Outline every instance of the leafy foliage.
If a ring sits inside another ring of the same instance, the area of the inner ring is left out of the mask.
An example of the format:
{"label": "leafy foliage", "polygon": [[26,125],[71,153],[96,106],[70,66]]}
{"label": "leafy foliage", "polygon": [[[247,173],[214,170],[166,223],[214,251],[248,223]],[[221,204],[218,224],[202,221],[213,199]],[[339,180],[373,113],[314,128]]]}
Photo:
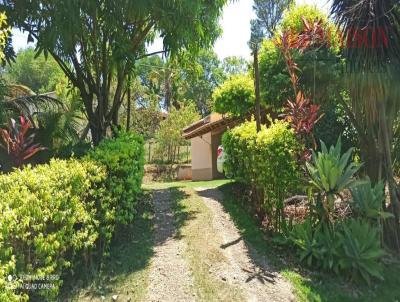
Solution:
{"label": "leafy foliage", "polygon": [[[270,40],[263,41],[260,52],[261,95],[264,103],[280,111],[285,103],[290,97],[294,99],[297,93],[293,93],[293,89],[290,89],[290,79],[283,55],[273,41],[281,39],[282,35],[286,34],[287,38],[291,41],[289,49],[293,60],[297,65],[298,70],[301,70],[301,76],[297,81],[304,95],[308,96],[315,103],[333,102],[332,96],[335,95],[339,80],[339,66],[337,55],[339,43],[339,38],[333,25],[328,20],[327,16],[314,6],[308,5],[299,5],[288,8],[284,15],[282,20],[275,33]],[[301,51],[297,44],[306,37],[311,37],[315,33],[311,30],[307,31],[304,21],[311,26],[318,20],[322,20],[319,28],[324,30],[324,37],[330,38],[330,42],[319,45],[321,47],[309,47],[305,50]],[[303,39],[299,38],[303,35]]]}
{"label": "leafy foliage", "polygon": [[225,58],[224,58],[222,62],[222,66],[225,76],[228,78],[235,75],[246,74],[248,73],[249,69],[249,62],[248,62],[242,57],[230,56]]}
{"label": "leafy foliage", "polygon": [[295,101],[288,100],[285,106],[284,113],[284,117],[287,122],[292,126],[297,134],[302,135],[307,135],[311,134],[315,125],[319,119],[319,113],[320,105],[312,104],[310,100],[306,98],[299,92],[296,97]]}
{"label": "leafy foliage", "polygon": [[[120,223],[128,223],[134,218],[137,199],[143,174],[143,140],[133,134],[121,133],[118,138],[103,141],[99,148],[91,151],[90,155],[80,160],[53,160],[48,164],[16,170],[9,174],[0,174],[0,211],[2,215],[0,219],[0,284],[11,284],[5,279],[9,274],[14,275],[31,274],[40,278],[54,274],[60,276],[77,265],[87,266],[94,256],[101,256],[106,253],[116,225]],[[28,297],[33,300],[44,301],[55,301],[63,280],[54,280],[55,287],[50,290],[25,291],[6,287],[0,287],[0,298],[6,297],[4,301],[26,301]],[[17,286],[20,280],[14,280],[12,285]]]}
{"label": "leafy foliage", "polygon": [[369,218],[375,220],[388,218],[394,216],[390,213],[386,212],[381,208],[385,200],[385,186],[382,181],[373,186],[369,178],[365,179],[367,180],[358,181],[356,186],[352,186],[350,189],[352,197],[351,203],[352,209],[355,215],[359,217]]}
{"label": "leafy foliage", "polygon": [[381,266],[378,260],[385,254],[380,245],[378,229],[370,226],[369,224],[360,220],[360,221],[353,219],[342,225],[343,229],[343,232],[339,234],[342,248],[339,255],[339,264],[341,269],[349,271],[354,279],[360,275],[369,285],[370,283],[370,276],[382,279],[381,270]]}
{"label": "leafy foliage", "polygon": [[158,143],[156,152],[159,160],[163,160],[166,155],[168,162],[175,162],[176,156],[176,150],[181,146],[187,144],[186,140],[182,137],[182,133],[183,129],[199,119],[200,117],[196,110],[194,104],[190,104],[179,109],[172,109],[169,113],[166,119],[160,123],[160,127],[156,134],[156,139]]}
{"label": "leafy foliage", "polygon": [[342,272],[349,274],[353,280],[361,276],[369,285],[371,281],[371,277],[382,278],[381,273],[381,266],[379,259],[386,254],[380,246],[378,229],[367,222],[362,220],[350,219],[350,220],[342,222],[336,226],[335,231],[332,231],[326,227],[322,226],[315,227],[311,222],[311,220],[307,220],[302,224],[295,225],[290,235],[290,241],[298,248],[300,260],[306,262],[308,266],[320,267],[325,270],[332,270],[338,274]]}
{"label": "leafy foliage", "polygon": [[0,62],[4,62],[3,61],[5,58],[4,51],[10,31],[10,30],[7,26],[7,19],[6,15],[2,12],[1,14],[0,12]]}
{"label": "leafy foliage", "polygon": [[65,6],[41,1],[20,1],[8,0],[2,2],[0,9],[5,11],[12,21],[10,25],[26,31],[30,40],[37,39],[37,52],[52,55],[70,81],[80,92],[90,124],[93,141],[96,146],[105,137],[111,125],[118,123],[117,116],[122,103],[127,80],[135,63],[139,58],[149,56],[146,52],[146,44],[153,42],[156,35],[163,38],[163,51],[176,55],[183,50],[197,51],[201,48],[210,46],[220,34],[218,19],[227,0],[210,1],[200,0],[187,0],[177,3],[173,0],[140,1],[106,0],[99,5],[98,1],[72,2]]}
{"label": "leafy foliage", "polygon": [[26,48],[18,52],[15,61],[6,67],[4,76],[8,83],[25,85],[37,93],[45,93],[54,91],[59,80],[65,76],[55,60],[51,57],[47,58],[42,54],[37,57],[34,48]]}
{"label": "leafy foliage", "polygon": [[313,152],[312,163],[306,163],[306,166],[311,178],[312,185],[319,191],[327,195],[332,195],[337,194],[343,190],[350,187],[354,182],[353,175],[360,169],[360,165],[350,161],[353,149],[351,148],[342,155],[341,152],[341,138],[339,138],[337,142],[336,146],[331,146],[328,150],[324,142],[321,142],[322,151],[317,153]]}
{"label": "leafy foliage", "polygon": [[255,122],[247,122],[225,133],[222,140],[226,157],[224,167],[229,175],[240,181],[257,188],[262,188],[266,195],[259,201],[261,205],[254,204],[254,208],[261,207],[262,212],[266,213],[271,226],[279,230],[285,222],[282,211],[284,198],[289,194],[295,190],[299,183],[300,175],[296,159],[296,152],[301,151],[301,146],[297,140],[294,131],[290,129],[287,123],[280,121],[275,121],[268,129],[264,126],[257,134]]}
{"label": "leafy foliage", "polygon": [[135,215],[135,209],[138,194],[141,190],[141,185],[144,172],[144,155],[143,138],[132,133],[119,132],[116,138],[102,141],[99,146],[88,154],[88,158],[105,166],[108,174],[106,185],[107,190],[113,196],[117,198],[115,206],[115,216],[118,223],[126,224],[132,221]]}
{"label": "leafy foliage", "polygon": [[255,101],[254,89],[254,85],[252,80],[249,76],[241,75],[236,75],[238,76],[233,76],[225,82],[218,88],[214,91],[213,96],[214,107],[215,111],[224,114],[229,113],[235,116],[243,116],[247,114],[254,105]]}
{"label": "leafy foliage", "polygon": [[[52,274],[62,275],[63,270],[71,266],[73,260],[80,255],[88,256],[90,250],[94,248],[95,242],[99,239],[98,224],[104,222],[94,215],[97,205],[105,208],[109,205],[106,198],[107,192],[102,184],[106,178],[106,172],[104,168],[88,162],[83,163],[73,160],[68,162],[64,161],[53,161],[48,165],[40,165],[35,168],[28,167],[0,176],[0,190],[2,198],[0,204],[0,209],[3,214],[0,220],[0,263],[14,262],[13,266],[9,271],[11,275],[34,274],[40,277]],[[55,288],[48,290],[40,290],[28,293],[31,296],[54,299],[63,282],[55,281]],[[112,207],[107,209],[112,212]]]}
{"label": "leafy foliage", "polygon": [[273,36],[278,25],[282,17],[285,10],[293,4],[294,0],[254,0],[253,10],[255,11],[257,17],[256,22],[258,23],[257,26],[261,29],[264,36],[271,37]]}
{"label": "leafy foliage", "polygon": [[6,150],[9,156],[14,167],[19,167],[26,161],[32,157],[37,153],[45,149],[38,143],[34,143],[35,134],[30,134],[28,137],[28,132],[32,124],[22,116],[20,118],[20,125],[17,125],[16,121],[12,118],[10,121],[8,130],[0,128],[0,133],[2,140],[0,146]]}
{"label": "leafy foliage", "polygon": [[319,220],[323,223],[329,225],[333,225],[332,216],[335,206],[334,204],[336,196],[340,196],[340,194],[344,189],[348,189],[355,181],[353,177],[360,168],[361,166],[351,161],[351,157],[353,149],[351,148],[345,153],[341,155],[341,138],[339,138],[337,142],[336,146],[331,146],[328,151],[325,143],[321,142],[321,152],[315,153],[313,150],[312,162],[306,162],[306,166],[311,179],[310,182],[319,194],[317,200],[317,215]]}

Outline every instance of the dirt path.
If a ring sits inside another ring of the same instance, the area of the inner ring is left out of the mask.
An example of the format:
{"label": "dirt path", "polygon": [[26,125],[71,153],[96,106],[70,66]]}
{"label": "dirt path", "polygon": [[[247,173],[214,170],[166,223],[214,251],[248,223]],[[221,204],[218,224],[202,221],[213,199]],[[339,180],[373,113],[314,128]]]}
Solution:
{"label": "dirt path", "polygon": [[[183,301],[227,301],[276,302],[291,302],[296,300],[293,294],[291,285],[277,272],[272,269],[267,260],[260,255],[241,239],[239,232],[219,201],[223,199],[222,193],[217,189],[206,189],[198,188],[194,190],[186,190],[186,205],[197,208],[192,214],[190,222],[184,226],[183,236],[177,236],[177,231],[175,226],[174,207],[176,201],[170,189],[158,190],[153,191],[153,198],[155,214],[155,254],[151,262],[148,288],[144,301],[176,302]],[[205,237],[204,231],[212,237],[211,242]],[[207,299],[200,293],[208,290]],[[205,222],[205,217],[209,217],[209,223]],[[195,208],[186,209],[186,212]]]}
{"label": "dirt path", "polygon": [[239,232],[219,201],[222,200],[222,193],[217,189],[210,189],[196,188],[197,192],[214,215],[213,222],[213,226],[222,239],[220,247],[227,261],[219,264],[215,267],[211,268],[210,273],[216,275],[223,280],[232,285],[239,288],[247,299],[247,301],[269,301],[273,302],[294,301],[296,300],[292,292],[292,288],[288,281],[283,278],[280,274],[272,269],[267,260],[259,255],[253,250],[242,240]]}
{"label": "dirt path", "polygon": [[175,238],[176,231],[174,224],[174,219],[171,194],[169,190],[155,190],[153,196],[155,214],[155,255],[152,261],[150,270],[148,291],[144,300],[145,302],[177,302],[184,301],[186,302],[195,301],[195,297],[192,290],[193,282],[189,269],[185,261],[181,256],[186,247],[184,241]]}

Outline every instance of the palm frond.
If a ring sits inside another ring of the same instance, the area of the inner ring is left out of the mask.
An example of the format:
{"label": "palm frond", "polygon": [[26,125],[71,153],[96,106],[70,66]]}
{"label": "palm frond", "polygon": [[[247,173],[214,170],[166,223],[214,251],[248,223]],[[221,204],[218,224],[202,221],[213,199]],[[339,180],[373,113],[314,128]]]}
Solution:
{"label": "palm frond", "polygon": [[366,64],[375,66],[385,64],[394,60],[400,60],[400,12],[398,0],[334,0],[332,4],[331,14],[344,35],[344,41],[352,41],[358,37],[354,36],[355,30],[359,30],[358,34],[366,34],[371,42],[374,34],[379,34],[383,35],[387,38],[387,42],[377,43],[372,47],[347,47],[344,54],[350,64],[364,65]]}
{"label": "palm frond", "polygon": [[28,118],[34,127],[36,128],[36,122],[34,118],[34,115],[40,112],[61,112],[65,111],[65,106],[61,101],[51,97],[43,95],[24,95],[26,96],[21,96],[14,99],[6,99],[0,100],[0,105],[3,109],[6,115],[22,115]]}

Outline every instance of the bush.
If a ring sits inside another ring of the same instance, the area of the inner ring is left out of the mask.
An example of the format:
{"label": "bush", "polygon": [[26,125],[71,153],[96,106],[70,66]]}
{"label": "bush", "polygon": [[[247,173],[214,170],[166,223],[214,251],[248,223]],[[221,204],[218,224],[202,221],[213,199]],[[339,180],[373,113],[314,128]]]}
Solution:
{"label": "bush", "polygon": [[[384,184],[381,182],[373,186],[368,178],[364,180],[355,180],[354,175],[361,166],[351,161],[352,148],[342,155],[340,137],[335,145],[328,148],[321,140],[321,152],[313,153],[312,163],[305,163],[311,179],[310,183],[317,193],[317,197],[311,200],[309,205],[312,212],[303,224],[295,225],[289,235],[289,242],[297,247],[301,261],[305,261],[309,266],[313,265],[328,270],[332,270],[337,273],[342,272],[349,274],[352,279],[362,278],[369,284],[371,277],[381,278],[381,269],[380,258],[385,254],[380,244],[380,236],[381,220],[393,216],[383,211],[382,207],[385,197]],[[352,213],[352,217],[338,216],[336,212],[336,204],[335,199],[342,196],[343,191],[347,189],[351,192],[351,199],[347,202]]]}
{"label": "bush", "polygon": [[[61,275],[63,269],[71,266],[71,261],[79,250],[87,254],[94,245],[99,236],[96,227],[99,223],[94,217],[98,201],[106,192],[103,184],[106,178],[106,172],[104,168],[91,162],[65,161],[52,160],[49,165],[40,165],[33,169],[29,166],[22,170],[16,170],[12,173],[0,176],[0,194],[2,198],[0,205],[2,216],[0,220],[0,263],[9,263],[15,260],[14,274],[30,274],[44,277],[53,274]],[[61,281],[56,281],[55,288],[50,291],[33,291],[32,294],[43,295],[51,299],[55,297],[61,285]]]}
{"label": "bush", "polygon": [[302,224],[296,225],[290,235],[290,241],[298,248],[300,260],[306,262],[308,266],[313,266],[321,268],[325,270],[332,270],[338,274],[341,272],[348,274],[354,280],[362,278],[369,284],[372,277],[381,278],[381,265],[379,261],[381,257],[385,254],[383,250],[380,246],[380,242],[378,228],[364,220],[350,219],[336,225],[335,231],[321,225],[315,226],[308,220]]}
{"label": "bush", "polygon": [[235,116],[241,116],[246,114],[254,107],[255,101],[254,86],[252,78],[250,76],[242,75],[237,75],[232,77],[226,81],[219,87],[214,91],[213,96],[214,108],[216,112],[224,114],[229,113]]}
{"label": "bush", "polygon": [[[27,275],[43,278],[53,275],[62,276],[67,270],[80,262],[85,266],[93,255],[102,255],[108,246],[117,223],[127,223],[133,220],[138,193],[143,174],[143,140],[134,134],[122,133],[117,138],[103,141],[97,149],[92,150],[88,156],[80,160],[53,160],[48,164],[16,170],[9,174],[0,175],[0,214],[0,297],[0,301],[22,301],[28,298],[40,300],[55,300],[62,282],[61,280],[43,282],[54,284],[55,288],[31,291],[17,287],[23,283],[14,279],[11,283],[7,280],[9,275]],[[42,281],[32,280],[36,284]]]}
{"label": "bush", "polygon": [[243,124],[224,134],[223,139],[223,144],[226,155],[225,168],[228,174],[230,174],[236,179],[253,187],[260,188],[264,191],[264,196],[261,201],[261,205],[266,214],[268,215],[269,221],[274,222],[274,226],[279,229],[280,225],[283,221],[283,201],[289,194],[297,189],[300,179],[299,167],[296,158],[296,154],[303,149],[297,140],[294,131],[290,129],[287,123],[280,121],[276,121],[267,129],[264,125],[259,133],[257,133],[255,121],[251,121]]}
{"label": "bush", "polygon": [[108,175],[106,182],[106,187],[112,196],[118,199],[115,204],[116,216],[117,223],[127,224],[132,221],[135,214],[135,208],[137,201],[137,196],[141,189],[141,185],[144,173],[144,143],[142,137],[136,135],[131,133],[122,132],[114,139],[103,140],[98,147],[89,153],[88,158],[104,165],[106,168]]}

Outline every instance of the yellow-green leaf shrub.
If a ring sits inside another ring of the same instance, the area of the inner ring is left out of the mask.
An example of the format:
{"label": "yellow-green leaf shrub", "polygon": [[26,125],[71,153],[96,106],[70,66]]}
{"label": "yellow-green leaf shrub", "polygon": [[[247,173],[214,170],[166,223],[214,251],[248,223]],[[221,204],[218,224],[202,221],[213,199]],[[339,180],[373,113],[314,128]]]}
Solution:
{"label": "yellow-green leaf shrub", "polygon": [[137,196],[140,189],[143,172],[143,139],[133,134],[122,133],[118,138],[104,141],[86,157],[80,160],[52,160],[49,164],[32,167],[28,166],[23,169],[0,175],[0,301],[25,301],[29,298],[40,301],[55,301],[63,280],[51,281],[55,288],[40,290],[23,290],[16,288],[24,282],[13,279],[11,283],[8,279],[10,275],[27,275],[43,278],[53,275],[61,277],[66,270],[79,262],[84,264],[93,254],[103,254],[110,242],[116,224],[130,222],[134,216]]}
{"label": "yellow-green leaf shrub", "polygon": [[137,196],[141,189],[141,185],[144,173],[144,143],[142,137],[132,133],[120,132],[117,138],[102,141],[98,147],[89,153],[89,158],[106,166],[108,175],[106,185],[108,191],[115,198],[116,222],[124,224],[131,222],[135,214],[135,208],[137,200]]}
{"label": "yellow-green leaf shrub", "polygon": [[279,225],[282,221],[283,199],[296,189],[299,183],[300,177],[298,164],[296,158],[298,151],[303,149],[298,141],[294,132],[287,123],[280,121],[275,121],[270,127],[262,126],[261,131],[257,133],[255,121],[242,123],[243,124],[225,133],[223,137],[223,144],[226,155],[224,166],[229,176],[229,174],[239,181],[247,184],[254,188],[262,188],[264,192],[263,206],[270,220],[275,220]]}
{"label": "yellow-green leaf shrub", "polygon": [[[78,252],[87,253],[94,246],[99,235],[97,227],[100,223],[96,219],[96,206],[105,191],[106,170],[102,166],[92,162],[52,160],[49,164],[38,166],[34,168],[29,166],[21,170],[16,170],[9,174],[0,175],[0,263],[10,263],[14,265],[12,275],[18,275],[27,274],[32,276],[45,277],[51,275],[61,275],[64,269],[71,266],[71,262]],[[51,290],[33,291],[29,294],[55,298],[62,283],[61,280],[53,283],[55,287]],[[0,289],[0,295],[8,293]],[[9,280],[1,280],[1,284]],[[10,269],[6,273],[10,273]]]}

